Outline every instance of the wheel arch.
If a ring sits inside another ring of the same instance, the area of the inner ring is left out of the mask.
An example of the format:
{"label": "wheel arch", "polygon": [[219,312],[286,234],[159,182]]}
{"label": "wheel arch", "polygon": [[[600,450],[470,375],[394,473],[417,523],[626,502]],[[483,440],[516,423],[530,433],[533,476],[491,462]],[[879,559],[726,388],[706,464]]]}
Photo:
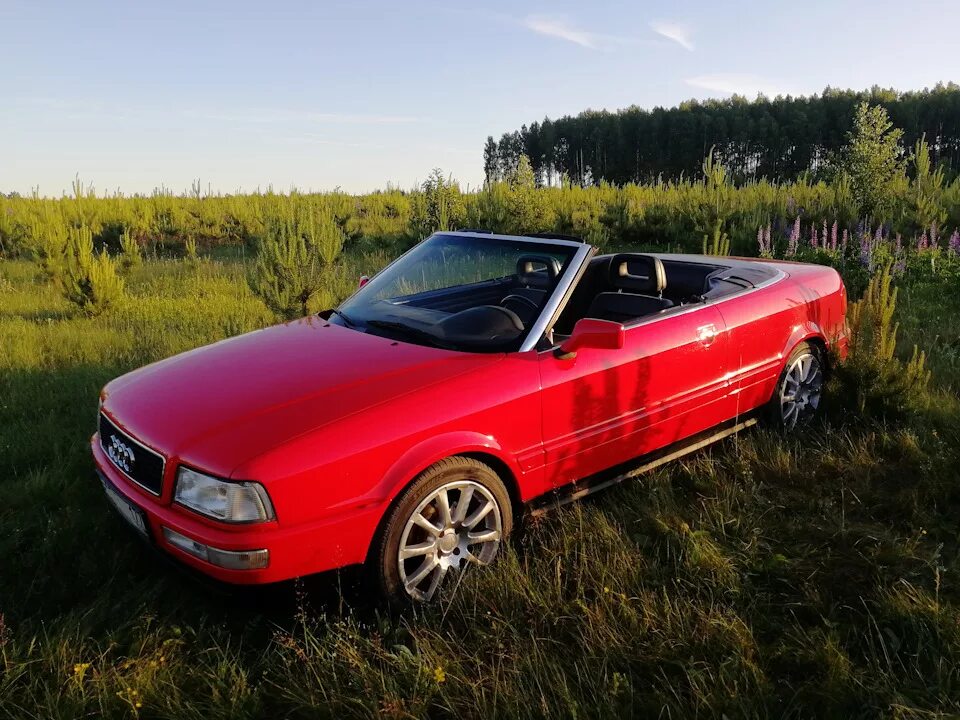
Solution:
{"label": "wheel arch", "polygon": [[403,493],[408,488],[427,470],[442,460],[457,457],[466,457],[485,464],[500,478],[507,490],[515,516],[523,504],[520,491],[519,478],[520,469],[515,460],[497,443],[491,437],[477,433],[458,433],[434,437],[410,449],[394,463],[381,481],[382,495],[384,499],[382,512],[366,552],[367,559],[375,547],[386,526],[388,517]]}

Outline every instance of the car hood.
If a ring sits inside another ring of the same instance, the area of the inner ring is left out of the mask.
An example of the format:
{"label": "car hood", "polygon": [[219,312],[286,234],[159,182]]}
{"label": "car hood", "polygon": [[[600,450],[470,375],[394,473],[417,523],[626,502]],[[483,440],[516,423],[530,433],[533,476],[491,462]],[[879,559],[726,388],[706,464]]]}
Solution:
{"label": "car hood", "polygon": [[400,342],[335,325],[313,316],[229,339],[166,359],[124,375],[108,384],[102,397],[104,410],[123,430],[167,456],[222,476],[229,476],[237,466],[300,435],[373,406],[502,359],[503,355],[464,353]]}

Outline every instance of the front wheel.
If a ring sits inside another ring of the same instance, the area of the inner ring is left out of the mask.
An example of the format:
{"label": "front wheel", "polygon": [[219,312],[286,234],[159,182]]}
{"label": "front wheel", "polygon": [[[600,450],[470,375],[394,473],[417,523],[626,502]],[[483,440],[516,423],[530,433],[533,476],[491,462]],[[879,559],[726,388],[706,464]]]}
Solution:
{"label": "front wheel", "polygon": [[433,599],[444,582],[473,565],[486,565],[493,561],[513,526],[510,497],[502,481],[490,467],[472,458],[454,457],[442,461],[427,469],[401,495],[390,511],[371,560],[381,591],[391,600],[428,602]]}
{"label": "front wheel", "polygon": [[788,432],[811,422],[820,412],[824,387],[824,361],[820,349],[805,342],[799,344],[788,357],[773,396],[768,407],[768,414],[772,424]]}

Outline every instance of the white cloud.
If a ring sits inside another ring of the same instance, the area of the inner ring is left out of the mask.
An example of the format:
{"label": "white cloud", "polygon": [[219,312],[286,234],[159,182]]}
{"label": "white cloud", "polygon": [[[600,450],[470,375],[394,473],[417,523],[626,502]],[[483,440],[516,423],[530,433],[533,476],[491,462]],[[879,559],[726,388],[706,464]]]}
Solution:
{"label": "white cloud", "polygon": [[559,39],[590,49],[594,49],[598,47],[599,36],[575,27],[563,19],[544,16],[530,15],[523,22],[524,26],[535,33]]}
{"label": "white cloud", "polygon": [[751,98],[759,94],[769,97],[774,97],[778,95],[794,95],[798,94],[795,90],[754,75],[741,74],[718,73],[702,75],[685,79],[685,83],[690,86],[714,92],[731,95],[736,94]]}
{"label": "white cloud", "polygon": [[689,27],[679,23],[658,21],[651,23],[651,29],[657,34],[678,44],[687,50],[692,52],[694,49],[694,45],[692,41],[692,33]]}

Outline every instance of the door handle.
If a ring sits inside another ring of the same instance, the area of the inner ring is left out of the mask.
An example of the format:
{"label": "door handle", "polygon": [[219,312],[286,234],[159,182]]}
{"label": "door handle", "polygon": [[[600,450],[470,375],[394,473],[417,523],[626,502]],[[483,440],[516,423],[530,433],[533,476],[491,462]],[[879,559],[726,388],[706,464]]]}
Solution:
{"label": "door handle", "polygon": [[701,345],[708,348],[713,342],[718,334],[715,325],[710,324],[708,325],[702,326],[697,329],[697,338]]}

